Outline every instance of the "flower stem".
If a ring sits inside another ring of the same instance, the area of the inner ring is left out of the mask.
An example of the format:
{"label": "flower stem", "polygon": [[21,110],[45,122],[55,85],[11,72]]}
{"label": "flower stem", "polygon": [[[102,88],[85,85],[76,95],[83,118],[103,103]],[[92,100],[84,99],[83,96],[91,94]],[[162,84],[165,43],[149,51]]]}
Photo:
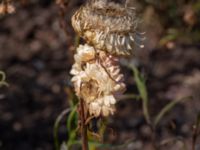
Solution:
{"label": "flower stem", "polygon": [[83,99],[80,99],[80,112],[81,126],[81,131],[82,145],[82,150],[88,150],[88,144],[87,129],[87,124],[85,124],[86,118],[85,109],[84,111],[85,106],[84,108],[84,103]]}

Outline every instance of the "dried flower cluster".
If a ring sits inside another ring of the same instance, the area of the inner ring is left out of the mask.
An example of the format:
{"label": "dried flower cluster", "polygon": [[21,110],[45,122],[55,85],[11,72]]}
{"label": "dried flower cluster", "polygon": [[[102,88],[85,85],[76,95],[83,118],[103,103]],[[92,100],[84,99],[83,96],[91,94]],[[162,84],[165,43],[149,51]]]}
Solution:
{"label": "dried flower cluster", "polygon": [[4,2],[6,3],[3,2],[1,3],[0,4],[0,16],[2,13],[2,15],[6,14],[10,14],[15,12],[15,7],[13,6],[14,5],[9,2]]}
{"label": "dried flower cluster", "polygon": [[120,68],[118,62],[120,57],[130,55],[134,46],[135,41],[139,38],[139,34],[136,32],[137,24],[137,20],[135,16],[134,9],[126,7],[121,4],[117,4],[106,0],[91,0],[83,6],[76,12],[72,18],[72,25],[77,33],[88,43],[84,45],[80,45],[77,49],[77,52],[74,57],[75,63],[72,68],[71,73],[73,76],[72,81],[74,84],[76,94],[79,98],[83,99],[85,107],[89,114],[95,116],[95,117],[112,115],[115,111],[115,105],[119,95],[123,93],[126,87],[123,81],[124,76],[120,72]]}
{"label": "dried flower cluster", "polygon": [[[117,95],[122,93],[125,89],[125,85],[123,82],[123,76],[120,72],[120,68],[117,64],[118,59],[106,53],[101,51],[96,51],[92,46],[86,45],[81,45],[77,48],[77,52],[74,57],[75,59],[75,63],[72,68],[71,74],[75,76],[71,79],[74,84],[77,96],[83,99],[86,105],[86,107],[89,111],[90,115],[93,115],[97,117],[101,115],[106,116],[114,113],[115,109],[114,105],[117,99]],[[97,59],[97,54],[99,55]]]}
{"label": "dried flower cluster", "polygon": [[120,4],[117,4],[113,2],[109,2],[106,0],[92,0],[82,7],[76,12],[72,18],[72,25],[77,33],[84,39],[85,39],[88,44],[93,45],[97,49],[103,50],[115,55],[130,55],[136,44],[142,47],[144,46],[140,44],[141,34],[135,31],[138,25],[138,20],[135,15],[135,9],[131,7],[126,7]]}

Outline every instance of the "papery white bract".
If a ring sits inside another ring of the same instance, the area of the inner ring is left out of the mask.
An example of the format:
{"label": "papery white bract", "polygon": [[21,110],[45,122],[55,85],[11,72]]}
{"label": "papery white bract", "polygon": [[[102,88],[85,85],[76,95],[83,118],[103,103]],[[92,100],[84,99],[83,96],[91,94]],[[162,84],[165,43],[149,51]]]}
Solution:
{"label": "papery white bract", "polygon": [[[120,72],[120,69],[118,65],[118,59],[102,51],[96,51],[89,45],[85,44],[78,47],[77,52],[74,57],[75,58],[75,62],[70,73],[73,75],[72,81],[74,84],[75,90],[78,97],[83,99],[90,114],[96,117],[101,116],[107,116],[115,112],[115,104],[117,100],[117,95],[122,94],[125,90],[125,85],[123,82],[123,76]],[[98,55],[98,57],[94,56]]]}

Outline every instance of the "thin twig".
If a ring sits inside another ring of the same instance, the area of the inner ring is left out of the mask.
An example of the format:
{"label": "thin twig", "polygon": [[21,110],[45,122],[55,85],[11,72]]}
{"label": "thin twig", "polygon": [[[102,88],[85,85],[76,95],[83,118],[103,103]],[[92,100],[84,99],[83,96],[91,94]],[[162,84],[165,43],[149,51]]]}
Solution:
{"label": "thin twig", "polygon": [[193,132],[192,141],[192,150],[195,150],[195,148],[198,136],[199,136],[200,122],[200,112],[197,116],[196,122],[193,128]]}

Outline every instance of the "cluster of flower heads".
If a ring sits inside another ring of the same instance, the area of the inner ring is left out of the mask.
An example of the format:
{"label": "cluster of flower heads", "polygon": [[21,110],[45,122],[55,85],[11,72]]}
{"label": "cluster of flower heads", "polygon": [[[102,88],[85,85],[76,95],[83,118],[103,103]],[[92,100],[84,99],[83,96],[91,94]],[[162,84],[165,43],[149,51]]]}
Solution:
{"label": "cluster of flower heads", "polygon": [[75,63],[72,67],[71,74],[73,75],[72,82],[74,83],[75,89],[77,96],[83,99],[86,105],[85,105],[90,114],[96,117],[101,116],[99,115],[107,116],[114,113],[116,100],[119,94],[122,94],[125,90],[125,85],[123,82],[123,76],[120,72],[120,69],[118,65],[118,59],[115,57],[103,51],[96,51],[92,46],[86,45],[81,45],[77,48],[77,52],[74,57],[75,59]]}
{"label": "cluster of flower heads", "polygon": [[138,33],[136,32],[137,24],[137,20],[135,16],[134,9],[130,8],[121,4],[117,4],[113,2],[109,2],[108,0],[91,0],[83,6],[72,16],[72,25],[75,30],[78,34],[81,37],[85,40],[87,44],[81,45],[77,48],[77,52],[74,57],[75,62],[72,68],[71,73],[73,76],[72,81],[74,85],[76,94],[79,98],[83,99],[86,108],[90,115],[92,115],[96,117],[101,116],[105,116],[112,115],[115,111],[115,105],[118,99],[119,95],[125,91],[126,87],[123,81],[124,77],[120,72],[120,68],[118,63],[120,56],[126,56],[131,55],[134,45],[138,40],[140,38]]}

